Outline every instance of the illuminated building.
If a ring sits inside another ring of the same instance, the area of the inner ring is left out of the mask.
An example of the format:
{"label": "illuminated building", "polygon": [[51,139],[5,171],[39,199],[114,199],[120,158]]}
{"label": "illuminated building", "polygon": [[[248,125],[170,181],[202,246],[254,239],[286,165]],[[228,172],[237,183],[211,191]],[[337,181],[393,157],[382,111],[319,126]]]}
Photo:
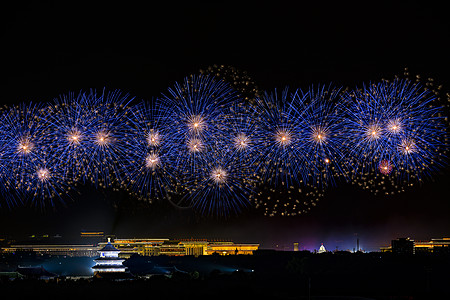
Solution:
{"label": "illuminated building", "polygon": [[294,242],[293,247],[293,251],[299,251],[299,243],[298,242]]}
{"label": "illuminated building", "polygon": [[37,245],[33,244],[29,245],[19,245],[13,245],[1,249],[3,253],[7,253],[11,254],[23,252],[26,253],[33,253],[39,255],[65,256],[74,257],[93,257],[97,255],[98,247],[93,245],[50,245],[46,244],[42,245]]}
{"label": "illuminated building", "polygon": [[232,242],[215,242],[208,244],[206,248],[206,255],[216,254],[225,255],[252,255],[254,251],[258,250],[259,244],[236,244]]}
{"label": "illuminated building", "polygon": [[[232,242],[212,242],[205,240],[180,240],[158,239],[115,239],[112,244],[121,251],[120,257],[129,257],[134,254],[145,256],[156,256],[160,255],[177,256],[181,256],[190,255],[195,256],[216,254],[225,255],[252,255],[254,251],[258,250],[259,244],[236,244]],[[103,242],[98,245],[104,244]]]}
{"label": "illuminated building", "polygon": [[126,268],[123,264],[124,259],[119,258],[120,251],[112,245],[109,239],[107,243],[102,249],[98,251],[99,257],[94,260],[96,264],[92,268],[96,273],[111,272],[125,272]]}
{"label": "illuminated building", "polygon": [[97,245],[100,241],[101,242],[105,240],[105,235],[103,231],[81,231],[80,234],[80,236],[83,242],[81,243],[86,244],[93,244]]}
{"label": "illuminated building", "polygon": [[[184,255],[196,256],[216,254],[223,255],[252,255],[254,251],[258,250],[259,244],[236,243],[229,241],[209,241],[205,239],[190,239],[172,240],[165,238],[146,238],[138,239],[135,238],[131,239],[115,239],[110,242],[112,246],[119,250],[121,258],[128,258],[135,254],[142,256],[157,256],[161,255],[174,256],[186,256]],[[1,249],[3,253],[30,252],[40,255],[83,256],[93,257],[97,255],[97,251],[108,244],[107,242],[100,242],[89,245],[51,245],[47,244],[43,245],[32,244],[26,245],[11,245]],[[94,233],[93,236],[89,235],[81,235],[86,238],[98,238]]]}
{"label": "illuminated building", "polygon": [[[169,239],[115,239],[112,243],[115,247],[121,251],[120,256],[127,258],[134,254],[137,254],[143,256],[155,256],[160,255],[160,248],[163,243],[169,241]],[[99,246],[105,245],[105,243],[99,243]]]}
{"label": "illuminated building", "polygon": [[425,252],[434,253],[447,252],[447,254],[450,250],[450,238],[441,238],[439,239],[432,239],[429,241],[420,241],[418,240],[414,241],[414,243],[415,253],[420,253]]}
{"label": "illuminated building", "polygon": [[99,238],[103,238],[104,236],[104,232],[102,231],[81,231],[80,234],[81,237],[86,238],[94,237]]}
{"label": "illuminated building", "polygon": [[450,253],[450,238],[445,238],[426,240],[412,240],[408,238],[401,238],[392,241],[391,246],[380,247],[381,252],[406,253],[412,254],[413,253],[444,253],[442,252]]}
{"label": "illuminated building", "polygon": [[323,253],[327,252],[326,248],[324,247],[323,243],[322,243],[318,251],[318,253]]}

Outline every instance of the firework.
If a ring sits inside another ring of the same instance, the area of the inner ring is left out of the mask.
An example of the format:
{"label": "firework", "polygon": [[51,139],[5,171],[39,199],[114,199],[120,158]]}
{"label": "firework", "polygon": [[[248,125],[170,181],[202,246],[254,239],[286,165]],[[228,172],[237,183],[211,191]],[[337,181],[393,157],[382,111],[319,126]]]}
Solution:
{"label": "firework", "polygon": [[4,119],[2,151],[2,157],[5,161],[5,165],[2,169],[3,184],[5,182],[9,192],[15,189],[17,195],[22,199],[33,201],[34,205],[44,207],[48,201],[51,206],[55,205],[53,199],[58,197],[61,201],[67,193],[71,189],[68,183],[59,171],[59,163],[54,160],[54,138],[52,129],[45,117],[46,107],[41,105],[24,104],[9,109],[3,114]]}
{"label": "firework", "polygon": [[321,85],[304,90],[288,90],[260,93],[248,76],[231,68],[221,66],[207,69],[207,75],[190,76],[169,88],[165,94],[149,103],[130,104],[133,98],[118,91],[84,91],[63,95],[49,104],[23,104],[2,110],[0,116],[0,190],[7,206],[28,202],[36,206],[56,206],[56,199],[65,199],[76,184],[92,183],[96,187],[124,188],[137,198],[151,202],[164,199],[179,208],[193,208],[203,215],[225,217],[236,214],[253,205],[267,216],[292,216],[308,212],[324,194],[326,188],[336,185],[344,178],[376,193],[391,194],[435,176],[447,163],[448,139],[448,120],[430,81],[425,85],[405,79],[383,80],[352,91]]}
{"label": "firework", "polygon": [[238,160],[234,159],[230,152],[223,148],[214,150],[205,166],[205,172],[202,173],[203,177],[195,181],[188,196],[195,210],[206,216],[225,217],[239,213],[244,209],[249,207],[250,203],[249,199],[255,185],[252,178],[248,176],[249,171],[246,165],[239,164]]}
{"label": "firework", "polygon": [[48,128],[42,120],[43,113],[42,106],[31,104],[23,104],[8,109],[3,113],[2,128],[2,160],[5,162],[3,168],[3,176],[7,177],[10,184],[10,188],[15,188],[20,189],[28,187],[28,179],[27,174],[24,170],[33,169],[37,160],[41,159],[45,154],[51,150],[50,135]]}
{"label": "firework", "polygon": [[90,160],[88,155],[90,146],[89,139],[94,133],[94,129],[98,126],[87,99],[91,95],[81,90],[78,94],[70,93],[61,96],[53,101],[53,103],[46,108],[46,121],[51,129],[54,140],[53,155],[61,169],[62,175],[69,181],[85,183],[90,179]]}
{"label": "firework", "polygon": [[306,182],[298,182],[296,186],[292,185],[288,187],[284,186],[259,186],[258,190],[250,195],[250,200],[257,211],[261,211],[264,215],[269,217],[280,216],[296,216],[308,213],[311,209],[315,207],[320,199],[324,197],[324,191],[316,186]]}
{"label": "firework", "polygon": [[[325,114],[332,112],[331,101],[325,97],[328,93],[323,90],[316,95],[311,91],[304,93],[298,89],[290,93],[286,88],[281,94],[276,92],[271,94],[266,93],[264,97],[259,99],[255,110],[259,128],[259,132],[262,136],[262,142],[259,147],[260,156],[258,170],[264,182],[268,182],[275,186],[279,184],[287,186],[295,186],[301,183],[313,183],[320,186],[325,181],[326,175],[323,173],[338,163],[339,150],[338,145],[341,132],[337,122],[333,122],[336,117]],[[333,91],[331,98],[336,97]]]}
{"label": "firework", "polygon": [[[352,104],[347,108],[346,127],[349,141],[348,146],[348,162],[353,168],[353,179],[361,185],[360,180],[364,182],[363,186],[377,192],[391,193],[395,190],[402,191],[405,187],[421,181],[425,178],[429,177],[441,167],[443,162],[442,158],[445,154],[446,149],[445,142],[446,136],[445,121],[441,109],[435,105],[436,99],[432,92],[422,88],[420,84],[414,83],[408,80],[402,80],[397,78],[391,82],[385,80],[380,82],[371,84],[351,93]],[[389,189],[381,185],[386,184],[394,187]]]}
{"label": "firework", "polygon": [[336,88],[324,86],[311,87],[305,92],[298,90],[294,93],[292,101],[290,105],[289,115],[296,125],[295,130],[295,134],[302,137],[302,142],[294,151],[301,152],[301,156],[307,158],[302,161],[299,170],[301,172],[308,172],[308,178],[303,177],[304,180],[321,188],[325,188],[329,185],[335,185],[337,180],[341,178],[345,173],[345,165],[343,164],[345,135],[342,119],[340,115],[340,105],[339,100],[340,94],[340,88]]}
{"label": "firework", "polygon": [[87,117],[91,123],[90,131],[87,136],[87,143],[85,157],[88,161],[90,181],[95,185],[106,187],[113,186],[119,187],[125,184],[125,173],[123,169],[125,153],[127,152],[127,131],[123,125],[126,121],[126,115],[130,109],[126,106],[134,99],[127,94],[123,94],[118,90],[111,92],[98,94],[94,91],[91,91],[88,96],[83,98],[84,103],[82,105],[90,110]]}
{"label": "firework", "polygon": [[163,110],[158,110],[154,103],[142,102],[131,107],[127,115],[126,158],[124,163],[127,174],[127,187],[129,191],[140,199],[151,202],[154,200],[163,198],[171,200],[171,192],[175,191],[177,181],[172,171],[175,157],[173,156],[174,150],[173,136],[170,132],[167,114]]}
{"label": "firework", "polygon": [[255,104],[255,99],[261,96],[262,94],[258,87],[252,78],[244,71],[239,70],[235,67],[226,65],[212,65],[203,70],[200,70],[200,74],[214,76],[219,80],[222,80],[229,83],[232,87],[232,88],[238,92],[242,100],[247,103]]}
{"label": "firework", "polygon": [[307,91],[295,90],[290,94],[286,88],[281,94],[274,93],[258,99],[257,106],[259,126],[264,138],[260,148],[261,155],[259,161],[258,170],[263,182],[258,193],[252,200],[258,208],[264,209],[264,214],[270,216],[279,215],[288,216],[301,214],[309,211],[324,194],[324,189],[330,184],[336,184],[336,179],[342,175],[342,163],[343,149],[342,142],[344,134],[336,103],[339,96],[339,89],[334,89],[330,87],[320,86],[316,89],[311,88]]}
{"label": "firework", "polygon": [[173,147],[175,160],[173,163],[174,171],[181,184],[179,185],[182,187],[191,185],[184,185],[183,182],[196,182],[203,178],[207,162],[210,156],[214,154],[214,148],[222,137],[223,137],[228,125],[223,122],[223,109],[225,105],[232,105],[236,100],[236,93],[225,81],[217,80],[211,76],[200,76],[187,76],[182,83],[177,83],[172,87],[168,89],[168,93],[157,99],[157,106],[159,110],[167,113],[170,126],[169,130]]}
{"label": "firework", "polygon": [[70,192],[74,189],[71,181],[64,178],[58,165],[44,160],[44,161],[36,163],[34,169],[27,170],[28,178],[28,186],[25,197],[35,206],[39,206],[43,208],[49,205],[53,207],[56,205],[55,199],[63,203],[65,202],[66,198],[70,198]]}

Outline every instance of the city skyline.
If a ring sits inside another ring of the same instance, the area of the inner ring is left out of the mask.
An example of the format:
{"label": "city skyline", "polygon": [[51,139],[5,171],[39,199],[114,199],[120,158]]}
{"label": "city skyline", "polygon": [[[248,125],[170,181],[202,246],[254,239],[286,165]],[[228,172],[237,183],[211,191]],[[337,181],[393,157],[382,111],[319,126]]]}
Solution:
{"label": "city skyline", "polygon": [[[401,76],[406,66],[413,77],[419,73],[424,79],[430,77],[446,91],[450,90],[449,66],[445,62],[449,47],[445,42],[448,31],[448,22],[439,7],[425,6],[382,5],[373,7],[371,13],[363,13],[355,7],[334,6],[329,11],[312,4],[293,6],[276,5],[255,10],[219,6],[183,5],[160,15],[143,13],[132,7],[110,7],[106,9],[95,5],[88,9],[67,4],[31,4],[25,7],[15,7],[6,19],[2,36],[7,46],[2,73],[6,79],[0,83],[3,93],[2,106],[27,102],[46,102],[63,94],[84,89],[119,89],[139,99],[150,100],[159,95],[175,82],[215,64],[232,66],[248,74],[261,90],[281,89],[286,86],[306,88],[313,84],[333,83],[351,88],[369,82]],[[31,207],[0,207],[0,236],[23,236],[34,233],[60,234],[66,236],[76,235],[80,230],[100,230],[119,236],[186,236],[239,240],[253,240],[268,248],[277,245],[300,243],[299,247],[319,247],[321,242],[329,249],[341,248],[352,249],[358,233],[362,247],[374,249],[393,239],[411,236],[420,239],[449,236],[450,221],[446,215],[450,208],[448,199],[449,166],[432,178],[399,194],[386,197],[373,195],[350,184],[339,185],[330,189],[307,214],[295,217],[265,217],[259,212],[251,209],[239,215],[223,219],[205,218],[187,210],[177,210],[166,204],[145,204],[122,192],[95,189],[87,185],[79,187],[79,192],[64,204],[58,202],[55,209]],[[87,22],[76,22],[79,15],[85,16]],[[169,18],[172,26],[163,26]],[[418,26],[407,25],[417,20]]]}

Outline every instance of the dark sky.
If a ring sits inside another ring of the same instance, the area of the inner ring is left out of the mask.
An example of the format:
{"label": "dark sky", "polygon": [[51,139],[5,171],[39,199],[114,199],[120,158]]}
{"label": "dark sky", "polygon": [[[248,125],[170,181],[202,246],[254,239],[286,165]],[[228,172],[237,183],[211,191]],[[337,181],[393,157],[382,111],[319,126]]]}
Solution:
{"label": "dark sky", "polygon": [[[115,5],[105,2],[95,5],[64,1],[64,3],[19,4],[1,10],[1,105],[29,101],[49,101],[63,93],[91,88],[121,89],[140,99],[150,99],[164,91],[175,82],[212,64],[232,65],[248,72],[262,90],[288,86],[304,88],[313,83],[333,83],[350,87],[403,73],[404,66],[424,77],[432,77],[449,90],[449,23],[445,8],[428,4],[377,2],[344,6],[341,2],[309,4],[261,3],[246,6],[223,4],[174,4],[152,7],[129,4],[128,0]],[[423,239],[450,235],[450,207],[447,189],[450,182],[447,169],[433,181],[391,198],[376,197],[352,187],[341,187],[331,190],[309,215],[293,218],[265,218],[249,213],[227,220],[210,220],[198,219],[188,212],[143,205],[122,195],[85,189],[74,201],[53,211],[20,208],[10,209],[0,208],[0,235],[22,235],[34,233],[77,235],[80,230],[100,230],[120,236],[229,238],[240,241],[259,242],[266,248],[284,244],[289,246],[296,241],[308,248],[318,248],[323,241],[328,248],[352,248],[357,232],[364,248],[375,249],[395,237],[406,236]]]}

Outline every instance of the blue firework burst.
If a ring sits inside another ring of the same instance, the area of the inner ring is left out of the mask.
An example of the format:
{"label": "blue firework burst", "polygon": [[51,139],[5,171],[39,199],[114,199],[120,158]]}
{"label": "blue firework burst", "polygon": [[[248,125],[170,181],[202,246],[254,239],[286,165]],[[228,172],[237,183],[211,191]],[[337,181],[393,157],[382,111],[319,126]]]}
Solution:
{"label": "blue firework burst", "polygon": [[[367,188],[379,193],[379,187],[373,187],[378,181],[384,183],[389,182],[393,187],[401,190],[405,187],[421,181],[432,174],[443,166],[445,154],[447,150],[445,122],[442,109],[435,105],[436,98],[432,92],[423,88],[418,84],[406,80],[396,79],[391,82],[383,81],[366,86],[347,95],[351,102],[346,115],[346,129],[349,139],[348,156],[353,169],[353,177],[362,180]],[[384,193],[390,193],[383,186]]]}
{"label": "blue firework burst", "polygon": [[253,178],[248,176],[249,172],[249,166],[244,164],[240,164],[226,148],[220,148],[213,152],[210,156],[208,161],[205,165],[205,170],[203,173],[203,177],[195,181],[188,195],[193,206],[198,212],[205,216],[224,217],[240,213],[244,209],[250,207],[250,196],[254,191],[255,183]]}
{"label": "blue firework burst", "polygon": [[302,151],[298,151],[304,143],[304,137],[300,134],[303,124],[298,124],[290,112],[290,104],[292,96],[287,88],[280,93],[276,91],[273,93],[265,93],[263,97],[257,98],[256,103],[255,113],[252,117],[258,121],[259,133],[261,136],[261,142],[258,150],[261,158],[258,162],[257,171],[263,181],[275,185],[280,184],[287,187],[290,185],[296,185],[300,182],[307,182],[310,170],[305,169],[307,158]]}
{"label": "blue firework burst", "polygon": [[88,118],[92,120],[92,126],[87,137],[86,159],[88,159],[90,180],[95,185],[106,187],[113,186],[113,184],[118,187],[125,184],[125,179],[123,169],[124,157],[127,152],[126,129],[123,125],[126,121],[126,115],[129,109],[128,105],[133,99],[127,94],[123,94],[117,90],[110,92],[103,91],[100,95],[92,90],[88,97],[83,98],[83,106],[87,107],[90,111]]}
{"label": "blue firework burst", "polygon": [[76,182],[86,183],[90,178],[90,161],[89,156],[90,138],[93,134],[94,130],[97,126],[96,120],[92,112],[92,108],[86,99],[92,95],[81,90],[78,94],[70,93],[61,96],[53,101],[52,105],[48,105],[46,119],[51,129],[54,140],[53,155],[58,164],[61,168],[63,176],[69,180]]}
{"label": "blue firework burst", "polygon": [[64,177],[59,171],[59,164],[53,160],[54,140],[53,132],[45,118],[47,109],[44,105],[35,105],[31,103],[29,104],[23,104],[6,110],[3,116],[3,120],[2,159],[5,163],[2,169],[3,183],[7,185],[8,192],[15,190],[21,202],[26,202],[31,201],[34,205],[43,207],[49,203],[52,207],[55,204],[53,198],[58,198],[62,201],[64,194],[70,190],[66,182]]}
{"label": "blue firework burst", "polygon": [[306,158],[298,164],[299,168],[299,172],[308,172],[308,182],[324,189],[328,184],[336,184],[336,180],[345,174],[345,165],[343,164],[344,150],[343,146],[346,138],[343,127],[342,118],[339,113],[340,109],[339,99],[340,88],[335,88],[331,86],[319,85],[317,88],[311,87],[305,92],[301,90],[296,90],[293,96],[288,113],[290,119],[296,124],[295,129],[296,135],[301,136],[301,143],[293,149],[301,154],[297,156]]}
{"label": "blue firework burst", "polygon": [[157,108],[168,113],[170,125],[170,132],[176,153],[174,165],[177,176],[181,182],[186,181],[192,182],[203,177],[205,168],[208,158],[214,151],[214,147],[227,128],[226,124],[222,122],[223,107],[228,104],[233,104],[237,97],[236,93],[226,82],[217,80],[211,76],[194,75],[184,78],[183,84],[177,83],[172,87],[168,89],[168,93],[157,99]]}
{"label": "blue firework burst", "polygon": [[30,103],[12,107],[8,109],[3,113],[2,140],[2,154],[3,160],[7,162],[4,166],[4,175],[10,177],[11,186],[20,189],[27,188],[28,182],[27,174],[24,170],[33,169],[37,160],[41,158],[47,151],[50,151],[49,136],[45,122],[42,122],[42,115],[43,111],[41,106]]}
{"label": "blue firework burst", "polygon": [[127,173],[127,182],[129,191],[139,198],[151,202],[155,199],[166,199],[170,200],[172,192],[176,189],[177,182],[174,172],[174,148],[173,135],[169,129],[170,125],[168,116],[166,112],[156,108],[154,103],[142,102],[131,107],[127,114],[127,123],[126,146],[127,150],[125,162],[125,169]]}

